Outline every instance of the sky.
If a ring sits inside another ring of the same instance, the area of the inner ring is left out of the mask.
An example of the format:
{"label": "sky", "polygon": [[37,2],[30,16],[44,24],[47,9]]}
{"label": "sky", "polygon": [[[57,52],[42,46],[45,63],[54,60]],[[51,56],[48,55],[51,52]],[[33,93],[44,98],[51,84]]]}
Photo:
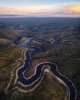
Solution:
{"label": "sky", "polygon": [[13,14],[21,15],[25,15],[29,16],[27,15],[34,16],[47,16],[45,17],[50,16],[74,16],[72,17],[76,16],[80,17],[80,0],[0,0],[0,15],[15,15]]}

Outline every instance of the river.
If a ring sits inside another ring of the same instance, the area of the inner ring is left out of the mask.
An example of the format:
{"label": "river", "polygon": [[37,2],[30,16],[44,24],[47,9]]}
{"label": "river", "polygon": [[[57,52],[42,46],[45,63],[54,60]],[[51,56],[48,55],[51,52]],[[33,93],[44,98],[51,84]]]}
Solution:
{"label": "river", "polygon": [[24,48],[28,49],[27,51],[26,49],[25,58],[24,65],[20,67],[19,68],[17,72],[17,76],[18,76],[17,82],[18,82],[22,84],[24,85],[22,86],[27,86],[33,84],[35,82],[37,81],[35,80],[39,80],[40,82],[40,78],[43,77],[42,70],[45,66],[49,66],[49,67],[51,71],[56,77],[59,81],[66,85],[69,89],[69,100],[75,100],[76,98],[76,91],[75,87],[71,81],[71,80],[66,77],[59,72],[59,70],[58,70],[56,65],[50,62],[45,62],[38,64],[35,68],[35,74],[34,74],[30,77],[29,78],[25,78],[23,74],[25,71],[27,73],[28,70],[29,72],[30,66],[31,53],[36,53],[41,52],[41,49],[36,47],[31,47],[33,48],[29,47],[28,43],[32,42],[30,41],[32,40],[29,41],[27,43],[27,41],[22,44],[21,46]]}

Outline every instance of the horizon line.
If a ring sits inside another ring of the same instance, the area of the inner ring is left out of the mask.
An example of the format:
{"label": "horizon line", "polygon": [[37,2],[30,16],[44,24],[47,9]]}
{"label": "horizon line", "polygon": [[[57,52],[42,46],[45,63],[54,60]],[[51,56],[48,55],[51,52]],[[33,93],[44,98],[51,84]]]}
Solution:
{"label": "horizon line", "polygon": [[72,18],[77,17],[77,18],[80,17],[80,15],[67,15],[69,14],[65,15],[56,15],[50,16],[38,15],[33,15],[27,14],[29,15],[19,14],[0,14],[0,18],[11,18],[9,17],[14,18],[21,17],[19,18],[24,17],[74,17]]}

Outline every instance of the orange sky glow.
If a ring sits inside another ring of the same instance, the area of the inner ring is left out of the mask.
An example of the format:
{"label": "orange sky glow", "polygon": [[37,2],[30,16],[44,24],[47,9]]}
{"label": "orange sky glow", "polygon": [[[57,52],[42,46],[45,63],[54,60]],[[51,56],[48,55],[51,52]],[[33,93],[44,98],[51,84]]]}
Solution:
{"label": "orange sky glow", "polygon": [[10,8],[12,7],[0,7],[0,14],[21,14],[26,15],[28,14],[37,15],[35,14],[40,15],[50,15],[65,14],[70,14],[68,15],[72,14],[76,14],[80,15],[80,4],[76,4],[72,3],[74,4],[62,4],[50,5],[36,6],[22,7],[18,7],[12,8],[14,7]]}

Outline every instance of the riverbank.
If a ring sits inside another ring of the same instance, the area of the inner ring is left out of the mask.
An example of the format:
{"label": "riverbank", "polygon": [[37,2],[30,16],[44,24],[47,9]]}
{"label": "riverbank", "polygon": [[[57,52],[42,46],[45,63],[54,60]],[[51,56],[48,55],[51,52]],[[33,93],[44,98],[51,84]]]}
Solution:
{"label": "riverbank", "polygon": [[[61,81],[58,77],[57,80],[59,81],[66,86],[69,84],[66,85],[65,82]],[[36,75],[37,70],[36,69],[39,67],[35,68],[35,73],[35,74],[30,77],[30,78]],[[19,88],[19,86],[16,86],[14,87],[20,89],[18,90],[24,91],[24,89],[22,90],[23,89]],[[43,64],[51,64],[47,62],[46,62]],[[19,84],[23,86],[24,87],[26,86],[21,84],[23,83],[21,83]],[[20,67],[21,68],[17,69],[17,72],[18,74],[18,70],[22,68]],[[36,66],[42,65],[40,64]],[[30,79],[26,79],[24,80],[28,80]],[[25,56],[26,59],[25,60],[28,58],[26,57]],[[24,67],[24,66],[25,65],[21,66]],[[36,84],[35,88],[37,86]],[[17,78],[19,77],[18,75]],[[27,93],[27,88],[26,91]],[[52,65],[54,65],[53,63]],[[28,87],[27,84],[26,85]],[[33,88],[32,90],[34,90]],[[27,52],[27,51],[26,50],[26,52]],[[41,70],[41,72],[42,72],[42,71]],[[58,74],[59,74],[59,73],[58,72]],[[54,76],[54,75],[53,74],[53,76]],[[63,77],[63,76],[62,75],[62,77]],[[68,79],[67,78],[67,80],[68,80]],[[69,80],[69,82],[70,82],[70,81]],[[69,88],[70,88],[70,87],[69,86]],[[31,91],[31,90],[30,89],[30,91]],[[70,90],[70,92],[71,92],[71,91]],[[69,95],[70,95],[70,94],[69,93]],[[71,100],[71,99],[70,98],[70,100]]]}

